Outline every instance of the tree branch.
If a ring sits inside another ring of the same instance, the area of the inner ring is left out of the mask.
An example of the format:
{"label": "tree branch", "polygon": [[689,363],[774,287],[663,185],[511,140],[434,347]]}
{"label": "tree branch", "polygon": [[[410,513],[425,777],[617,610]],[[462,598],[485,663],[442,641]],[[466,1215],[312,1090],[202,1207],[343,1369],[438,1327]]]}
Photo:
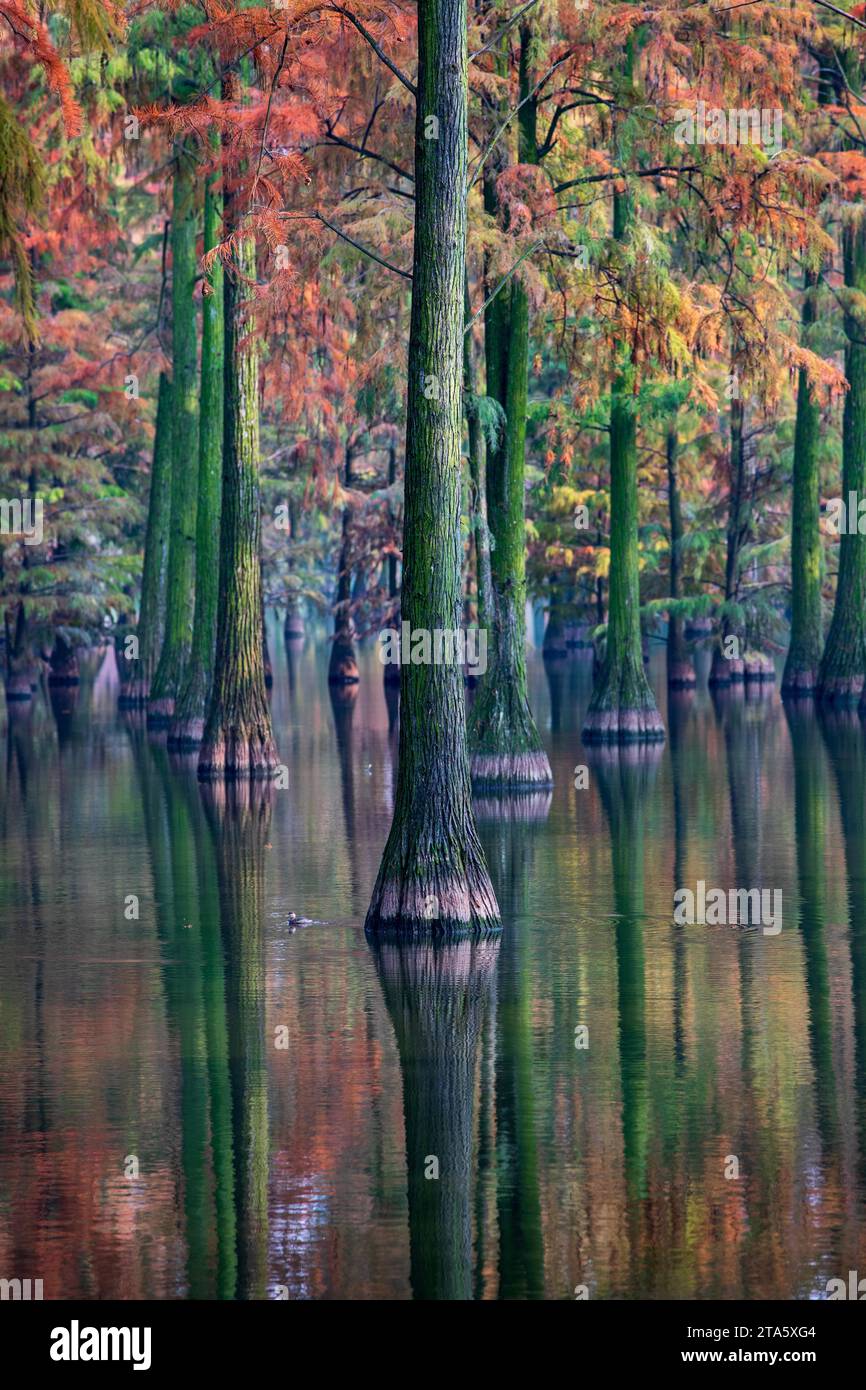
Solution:
{"label": "tree branch", "polygon": [[331,4],[326,7],[342,15],[354,26],[380,59],[417,100],[417,88],[387,56],[372,36],[351,12],[339,4]]}

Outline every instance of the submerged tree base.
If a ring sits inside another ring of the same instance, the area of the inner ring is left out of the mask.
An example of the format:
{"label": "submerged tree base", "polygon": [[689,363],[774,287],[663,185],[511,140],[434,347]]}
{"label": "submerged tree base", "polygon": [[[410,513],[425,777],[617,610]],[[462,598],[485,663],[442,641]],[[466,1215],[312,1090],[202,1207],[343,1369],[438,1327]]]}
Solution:
{"label": "submerged tree base", "polygon": [[709,687],[724,687],[743,682],[745,674],[745,662],[740,658],[727,658],[718,647],[714,653],[708,681]]}
{"label": "submerged tree base", "polygon": [[202,742],[198,766],[198,778],[204,781],[227,780],[266,780],[275,776],[279,767],[277,751],[268,721],[252,727],[220,727]]}
{"label": "submerged tree base", "polygon": [[175,700],[171,695],[149,699],[147,705],[147,727],[151,729],[168,729],[174,717],[175,707]]}
{"label": "submerged tree base", "polygon": [[328,681],[329,685],[338,685],[353,684],[359,682],[359,672],[353,643],[336,637],[333,643],[329,662]]}
{"label": "submerged tree base", "polygon": [[620,708],[592,709],[587,713],[581,736],[583,742],[589,744],[655,742],[663,742],[666,736],[664,726],[657,709],[653,706],[637,709]]}
{"label": "submerged tree base", "polygon": [[508,789],[516,791],[552,787],[553,777],[547,754],[541,750],[495,754],[473,753],[470,759],[470,772],[473,789],[500,791]]}
{"label": "submerged tree base", "polygon": [[168,740],[168,747],[172,749],[197,749],[203,741],[205,724],[204,717],[191,717],[174,719],[169,729]]}
{"label": "submerged tree base", "polygon": [[781,686],[781,693],[783,697],[797,698],[802,697],[812,697],[817,694],[819,686],[818,668],[808,669],[791,669],[786,665]]}
{"label": "submerged tree base", "polygon": [[[500,912],[473,817],[468,776],[465,768],[458,774],[446,775],[443,783],[431,782],[425,795],[411,796],[414,806],[403,819],[395,812],[364,927],[371,933],[390,931],[401,936],[449,934],[497,930],[501,927]],[[401,730],[401,756],[405,749],[406,725]]]}
{"label": "submerged tree base", "polygon": [[864,675],[851,675],[847,676],[826,677],[819,685],[819,697],[822,703],[840,706],[851,706],[859,704],[864,690]]}
{"label": "submerged tree base", "polygon": [[688,660],[669,662],[667,672],[668,686],[672,689],[689,689],[696,688],[697,679],[693,664]]}
{"label": "submerged tree base", "polygon": [[390,933],[402,939],[411,936],[457,935],[482,931],[496,932],[501,929],[500,915],[494,891],[478,845],[478,861],[468,864],[462,873],[444,873],[431,864],[430,873],[419,879],[408,881],[398,874],[389,874],[386,853],[365,923],[365,931],[372,934]]}
{"label": "submerged tree base", "polygon": [[665,740],[665,730],[655,702],[655,698],[644,669],[640,648],[635,641],[631,651],[618,658],[612,657],[608,641],[604,662],[597,674],[581,736],[584,744],[612,744],[661,742]]}

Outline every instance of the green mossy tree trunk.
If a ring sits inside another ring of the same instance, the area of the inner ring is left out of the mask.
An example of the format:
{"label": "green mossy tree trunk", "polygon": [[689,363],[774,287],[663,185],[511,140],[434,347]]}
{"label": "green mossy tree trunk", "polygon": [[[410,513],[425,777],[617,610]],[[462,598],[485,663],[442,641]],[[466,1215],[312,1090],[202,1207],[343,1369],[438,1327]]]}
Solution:
{"label": "green mossy tree trunk", "polygon": [[[210,292],[202,295],[202,336],[198,490],[196,532],[195,610],[190,658],[169,734],[169,746],[196,748],[202,740],[213,672],[217,619],[224,412],[224,278],[222,262],[217,258],[209,275]],[[204,209],[204,252],[217,245],[222,233],[222,193],[216,187],[217,174],[211,174],[206,181]]]}
{"label": "green mossy tree trunk", "polygon": [[[409,344],[403,571],[401,617],[412,629],[459,631],[462,602],[462,546],[460,510],[464,270],[466,222],[467,61],[466,0],[419,0],[415,165],[416,192],[412,306]],[[367,918],[367,930],[425,931],[499,927],[499,910],[474,822],[466,748],[465,701],[462,670],[454,662],[401,664],[401,709],[398,770],[394,815]],[[438,124],[438,139],[430,138],[432,116]]]}
{"label": "green mossy tree trunk", "polygon": [[[492,538],[490,562],[493,593],[492,618],[488,639],[488,668],[471,711],[468,733],[472,782],[474,786],[498,792],[553,785],[551,768],[529,706],[526,671],[525,484],[525,464],[529,353],[529,303],[525,284],[516,276],[509,290],[502,290],[488,309],[503,301],[500,312],[488,313],[486,325],[487,369],[487,394],[500,402],[507,418],[503,444],[491,453],[487,472],[488,507]],[[531,32],[528,26],[521,26],[520,96],[518,152],[521,163],[537,163],[536,114],[528,63]]]}
{"label": "green mossy tree trunk", "polygon": [[[729,497],[726,539],[725,580],[724,596],[726,605],[734,604],[738,598],[739,582],[740,552],[748,531],[748,518],[744,515],[745,467],[745,441],[744,437],[745,413],[743,401],[736,395],[732,398],[730,408]],[[740,625],[729,613],[722,618],[708,682],[713,687],[726,686],[743,681],[744,665],[742,654],[744,638]],[[736,369],[732,368],[732,379],[736,381]],[[732,646],[730,639],[736,639]]]}
{"label": "green mossy tree trunk", "polygon": [[[866,536],[857,532],[858,517],[850,515],[849,501],[853,492],[858,502],[866,495],[866,347],[860,322],[853,314],[845,314],[844,323],[847,338],[845,371],[849,386],[845,399],[843,421],[842,499],[845,505],[848,530],[841,536],[837,586],[833,615],[819,671],[818,684],[820,699],[827,703],[850,704],[861,700],[866,674]],[[849,211],[842,238],[845,286],[862,294],[866,291],[866,218],[861,207],[855,212]]]}
{"label": "green mossy tree trunk", "polygon": [[[637,458],[637,423],[627,348],[621,350],[617,374],[612,384],[610,423],[610,560],[608,616],[604,656],[597,672],[582,734],[584,742],[626,742],[664,739],[664,728],[644,669],[640,621]],[[627,191],[614,193],[613,236],[620,241],[627,241],[632,215],[631,194]]]}
{"label": "green mossy tree trunk", "polygon": [[148,703],[148,722],[151,727],[167,727],[171,721],[189,655],[194,601],[197,492],[197,471],[189,462],[197,458],[197,365],[196,310],[193,295],[197,269],[196,248],[195,163],[181,141],[177,141],[174,152],[173,202],[171,235],[172,257],[172,464],[170,530],[164,632],[159,663],[152,682]]}
{"label": "green mossy tree trunk", "polygon": [[198,770],[200,779],[272,777],[278,766],[265,685],[262,643],[262,597],[260,551],[259,439],[259,349],[254,326],[248,319],[256,270],[254,241],[247,237],[238,243],[224,278],[225,348],[224,426],[221,534],[215,668]]}
{"label": "green mossy tree trunk", "polygon": [[[467,428],[467,445],[471,491],[470,508],[475,546],[477,615],[479,629],[490,632],[494,602],[493,596],[487,502],[487,477],[486,442],[478,405],[478,395],[472,347],[472,333],[467,331],[464,335],[463,351],[464,387],[464,410]],[[471,315],[467,282],[464,298],[467,322]]]}
{"label": "green mossy tree trunk", "polygon": [[[666,438],[666,455],[669,499],[670,553],[670,597],[676,603],[683,598],[682,571],[683,520],[679,480],[678,454],[679,444],[676,416],[669,425]],[[696,676],[684,635],[683,617],[673,610],[668,619],[667,660],[667,678],[669,686],[676,689],[690,688],[696,686]]]}
{"label": "green mossy tree trunk", "polygon": [[160,375],[141,587],[141,596],[137,629],[138,652],[136,660],[125,660],[123,635],[117,656],[121,677],[121,692],[126,702],[133,705],[146,704],[159,658],[163,637],[171,500],[172,458],[172,390],[170,378],[164,371]]}
{"label": "green mossy tree trunk", "polygon": [[[347,501],[343,509],[336,600],[334,610],[334,634],[329,661],[328,682],[332,685],[344,685],[358,683],[359,677],[354,641],[354,629],[351,612],[352,571],[351,560],[352,525],[352,509]],[[350,489],[352,481],[352,447],[347,443],[344,464],[344,487]]]}
{"label": "green mossy tree trunk", "polygon": [[[792,596],[791,638],[783,676],[782,693],[792,695],[813,695],[817,687],[823,640],[821,593],[822,581],[822,550],[820,530],[820,475],[818,455],[820,432],[820,408],[811,389],[806,371],[801,367],[799,374],[794,450],[791,528],[791,574]],[[802,312],[804,336],[815,319],[814,287],[817,283],[817,274],[809,272]]]}

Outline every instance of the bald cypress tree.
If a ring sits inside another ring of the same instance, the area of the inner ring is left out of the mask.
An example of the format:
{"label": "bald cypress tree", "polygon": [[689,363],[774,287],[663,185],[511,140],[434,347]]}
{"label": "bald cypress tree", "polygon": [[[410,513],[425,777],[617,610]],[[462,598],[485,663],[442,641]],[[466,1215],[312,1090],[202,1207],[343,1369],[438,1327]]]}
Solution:
{"label": "bald cypress tree", "polygon": [[[401,616],[414,629],[458,631],[462,608],[461,471],[460,467],[466,214],[467,68],[466,0],[418,0],[418,66],[415,154],[415,235],[408,375],[405,506]],[[399,766],[393,819],[367,918],[367,930],[459,929],[499,926],[499,911],[473,818],[465,737],[465,702],[462,673],[455,663],[402,664]]]}

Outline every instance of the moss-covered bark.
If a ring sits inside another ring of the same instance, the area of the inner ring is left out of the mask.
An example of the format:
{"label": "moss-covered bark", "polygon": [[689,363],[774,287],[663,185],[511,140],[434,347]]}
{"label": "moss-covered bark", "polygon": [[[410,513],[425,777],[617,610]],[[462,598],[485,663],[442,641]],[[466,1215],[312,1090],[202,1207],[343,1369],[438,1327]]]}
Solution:
{"label": "moss-covered bark", "polygon": [[[195,748],[201,742],[213,674],[218,596],[219,554],[224,410],[224,274],[218,257],[209,275],[211,292],[203,294],[198,486],[196,532],[195,610],[190,657],[169,734],[169,745]],[[206,181],[204,211],[204,252],[217,245],[222,233],[222,193],[216,186],[216,173]]]}
{"label": "moss-covered bark", "polygon": [[[329,661],[328,682],[333,685],[344,685],[358,683],[359,677],[354,642],[354,627],[351,614],[351,598],[352,582],[351,551],[352,511],[347,501],[343,510],[336,599],[334,610],[334,634]],[[347,444],[344,463],[344,486],[350,489],[352,480],[352,448]]]}
{"label": "moss-covered bark", "polygon": [[[818,452],[820,433],[820,411],[805,370],[801,368],[799,374],[794,450],[791,528],[791,637],[782,683],[782,694],[811,695],[816,691],[823,639],[821,599],[822,553],[820,530],[820,482]],[[802,312],[804,335],[815,319],[814,290],[818,275],[809,272]]]}
{"label": "moss-covered bark", "polygon": [[[679,446],[677,423],[675,416],[669,426],[666,438],[666,454],[669,501],[670,553],[670,597],[676,603],[682,599],[682,561],[683,525],[679,478],[678,450]],[[673,610],[668,619],[667,660],[667,680],[672,688],[688,688],[696,685],[696,676],[684,635],[683,617]]]}
{"label": "moss-covered bark", "polygon": [[148,702],[148,723],[153,727],[167,727],[173,715],[190,649],[194,600],[197,493],[197,471],[189,462],[197,458],[197,355],[195,302],[193,296],[196,272],[195,164],[181,140],[175,143],[171,240],[172,250],[172,460],[170,533],[163,643]]}
{"label": "moss-covered bark", "polygon": [[172,390],[170,377],[162,371],[159,382],[153,456],[152,461],[138,623],[137,627],[138,655],[136,660],[127,660],[124,655],[125,633],[122,638],[117,655],[121,678],[121,692],[125,702],[131,705],[146,704],[152,683],[163,641],[171,498],[172,458]]}
{"label": "moss-covered bark", "polygon": [[[492,452],[487,469],[488,511],[493,542],[490,563],[493,601],[488,638],[488,669],[471,711],[468,734],[473,785],[498,792],[552,785],[552,772],[529,706],[525,654],[525,464],[529,352],[529,305],[525,284],[515,276],[509,291],[501,291],[494,303],[503,299],[503,313],[489,314],[486,326],[487,368],[487,394],[498,400],[505,410],[506,424],[503,445]],[[521,26],[520,95],[518,154],[522,163],[537,163],[538,155],[528,58],[531,36],[529,26]]]}
{"label": "moss-covered bark", "polygon": [[[850,527],[853,522],[854,532],[842,533],[839,551],[839,567],[834,611],[819,671],[818,682],[819,697],[826,703],[848,704],[857,702],[863,693],[866,674],[866,536],[857,532],[857,517],[846,516]],[[866,347],[859,317],[847,312],[843,321],[847,338],[845,370],[849,386],[845,399],[843,421],[842,497],[847,511],[850,495],[855,494],[858,500],[866,496]],[[845,286],[862,294],[866,291],[866,220],[861,207],[851,215],[842,230]]]}
{"label": "moss-covered bark", "polygon": [[247,313],[255,279],[255,245],[250,238],[238,243],[224,281],[225,344],[224,427],[221,534],[215,668],[198,770],[200,778],[272,777],[277,769],[277,759],[265,686],[262,646],[262,600],[260,550],[258,343]]}
{"label": "moss-covered bark", "polygon": [[[597,672],[582,734],[584,742],[626,742],[664,739],[664,728],[644,669],[640,623],[640,592],[638,539],[637,424],[628,351],[623,347],[611,392],[610,435],[610,560],[608,618],[604,656]],[[627,239],[632,218],[632,198],[628,191],[614,193],[613,237],[622,242]]]}
{"label": "moss-covered bark", "polygon": [[636,422],[633,399],[627,389],[624,377],[620,375],[614,383],[611,402],[610,439],[611,488],[610,493],[610,558],[608,617],[604,656],[597,674],[582,736],[585,742],[623,742],[664,739],[664,730],[644,668],[641,637],[638,544],[638,507]]}
{"label": "moss-covered bark", "polygon": [[[461,612],[462,544],[460,522],[462,348],[466,214],[467,46],[465,0],[420,0],[415,154],[416,212],[408,377],[405,507],[401,617],[414,629],[458,631]],[[401,665],[401,708],[398,772],[394,816],[367,918],[367,930],[453,930],[499,926],[499,910],[473,819],[465,735],[465,703],[462,671],[455,663]],[[430,138],[429,116],[438,121],[438,139]]]}
{"label": "moss-covered bark", "polygon": [[[736,603],[739,590],[740,551],[748,530],[748,521],[744,509],[745,476],[744,403],[737,395],[731,400],[730,417],[729,473],[729,494],[726,536],[725,583],[724,595],[726,604]],[[722,619],[709,677],[709,685],[716,687],[726,686],[743,681],[744,665],[742,654],[744,636],[738,624],[729,614]],[[728,654],[728,641],[736,637],[738,645],[729,650],[740,654]]]}
{"label": "moss-covered bark", "polygon": [[[494,603],[492,583],[487,497],[487,474],[486,443],[478,406],[478,396],[471,333],[465,333],[463,346],[464,392],[464,410],[467,428],[467,443],[471,492],[470,503],[475,551],[477,616],[479,629],[490,632]],[[467,321],[470,316],[468,286],[464,295]]]}

